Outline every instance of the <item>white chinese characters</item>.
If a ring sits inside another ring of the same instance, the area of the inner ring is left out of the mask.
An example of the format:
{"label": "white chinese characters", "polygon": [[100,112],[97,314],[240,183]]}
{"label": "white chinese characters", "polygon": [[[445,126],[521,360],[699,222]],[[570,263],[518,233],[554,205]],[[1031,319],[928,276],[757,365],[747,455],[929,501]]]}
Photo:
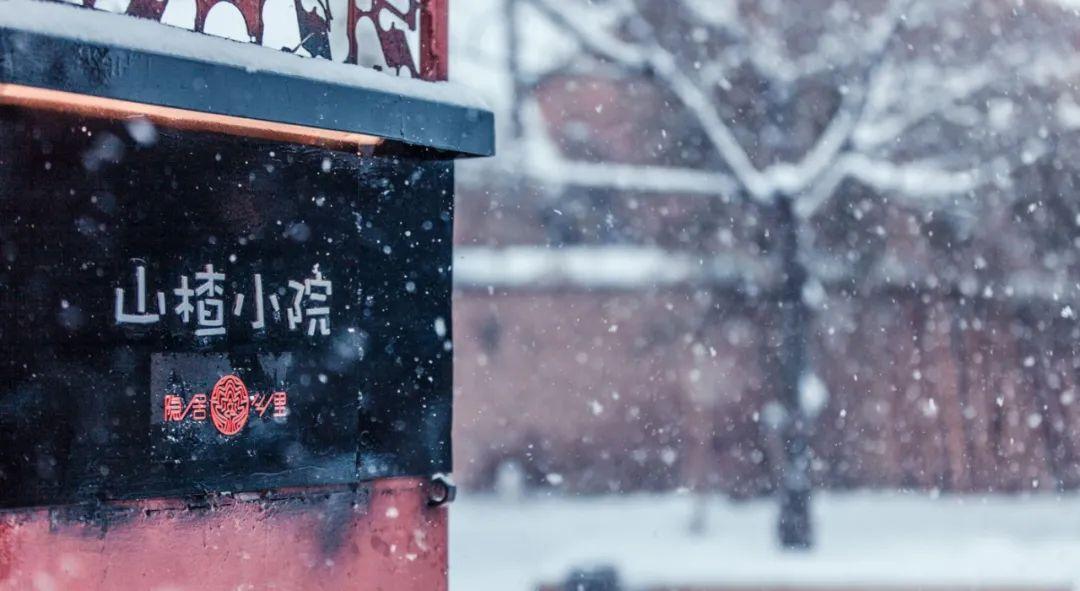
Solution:
{"label": "white chinese characters", "polygon": [[157,292],[158,314],[147,313],[146,298],[146,276],[145,265],[136,265],[136,298],[135,313],[125,312],[125,291],[121,288],[115,288],[115,315],[117,324],[152,324],[157,322],[164,313],[164,296],[161,292]]}
{"label": "white chinese characters", "polygon": [[[327,303],[332,292],[332,283],[324,279],[317,264],[313,272],[315,277],[306,279],[303,283],[289,280],[289,286],[295,293],[292,304],[287,313],[290,330],[294,330],[303,324],[305,316],[308,320],[307,332],[308,336],[314,336],[318,325],[320,335],[329,335],[329,316],[330,310]],[[305,297],[310,302],[318,305],[304,309],[302,307]]]}
{"label": "white chinese characters", "polygon": [[[256,273],[251,276],[249,293],[226,294],[227,274],[208,263],[192,276],[180,275],[175,288],[170,291],[174,301],[173,307],[168,309],[166,291],[154,291],[154,308],[148,308],[147,272],[145,263],[135,261],[133,295],[120,286],[115,289],[115,321],[117,325],[150,325],[165,321],[170,311],[181,325],[193,325],[194,336],[206,338],[226,336],[228,329],[227,315],[231,312],[234,317],[241,318],[248,314],[252,331],[264,331],[269,328],[266,302],[270,304],[269,322],[282,322],[282,302],[272,286],[264,284],[263,274]],[[287,330],[305,332],[309,337],[331,335],[330,314],[333,285],[316,263],[310,276],[301,280],[289,279],[281,283],[280,293],[286,297],[288,302],[283,325]]]}

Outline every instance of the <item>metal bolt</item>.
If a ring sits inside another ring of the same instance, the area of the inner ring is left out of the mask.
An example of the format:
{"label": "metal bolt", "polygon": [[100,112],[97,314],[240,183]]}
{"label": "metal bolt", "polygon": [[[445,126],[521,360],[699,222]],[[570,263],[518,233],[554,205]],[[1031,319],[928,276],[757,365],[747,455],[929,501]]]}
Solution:
{"label": "metal bolt", "polygon": [[432,507],[436,507],[452,503],[456,497],[457,491],[457,487],[449,476],[441,473],[432,476],[428,489],[428,505]]}

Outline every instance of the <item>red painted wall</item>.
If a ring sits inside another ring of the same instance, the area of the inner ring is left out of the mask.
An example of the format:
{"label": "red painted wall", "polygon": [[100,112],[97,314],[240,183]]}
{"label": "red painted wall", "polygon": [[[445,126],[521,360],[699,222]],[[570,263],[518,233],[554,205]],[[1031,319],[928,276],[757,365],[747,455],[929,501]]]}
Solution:
{"label": "red painted wall", "polygon": [[428,507],[428,483],[418,479],[387,479],[359,486],[355,491],[345,488],[280,492],[270,496],[220,496],[204,502],[169,500],[106,504],[93,510],[58,508],[0,513],[0,591],[96,591],[277,590],[438,591],[447,589],[447,509]]}

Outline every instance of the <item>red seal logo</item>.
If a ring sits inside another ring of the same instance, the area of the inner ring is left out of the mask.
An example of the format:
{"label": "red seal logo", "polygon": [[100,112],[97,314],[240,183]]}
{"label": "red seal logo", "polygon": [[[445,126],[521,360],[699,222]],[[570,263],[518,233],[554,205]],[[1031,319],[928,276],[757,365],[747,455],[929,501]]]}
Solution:
{"label": "red seal logo", "polygon": [[248,391],[244,383],[234,375],[226,375],[218,380],[213,388],[210,399],[210,413],[213,424],[223,435],[229,436],[234,435],[242,430],[248,420],[250,412],[250,401]]}

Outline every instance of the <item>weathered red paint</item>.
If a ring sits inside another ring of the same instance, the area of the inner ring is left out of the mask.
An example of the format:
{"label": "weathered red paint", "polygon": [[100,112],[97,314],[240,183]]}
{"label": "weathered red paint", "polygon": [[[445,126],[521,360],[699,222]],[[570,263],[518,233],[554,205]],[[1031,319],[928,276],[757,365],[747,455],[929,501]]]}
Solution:
{"label": "weathered red paint", "polygon": [[449,44],[449,0],[425,0],[422,5],[420,58],[421,64],[420,76],[425,80],[440,81],[448,80]]}
{"label": "weathered red paint", "polygon": [[428,506],[428,482],[402,478],[370,482],[354,490],[343,488],[294,491],[272,495],[223,496],[195,505],[177,499],[105,504],[91,513],[64,507],[0,513],[0,591],[90,591],[279,590],[438,591],[446,589],[447,547],[447,508]]}

